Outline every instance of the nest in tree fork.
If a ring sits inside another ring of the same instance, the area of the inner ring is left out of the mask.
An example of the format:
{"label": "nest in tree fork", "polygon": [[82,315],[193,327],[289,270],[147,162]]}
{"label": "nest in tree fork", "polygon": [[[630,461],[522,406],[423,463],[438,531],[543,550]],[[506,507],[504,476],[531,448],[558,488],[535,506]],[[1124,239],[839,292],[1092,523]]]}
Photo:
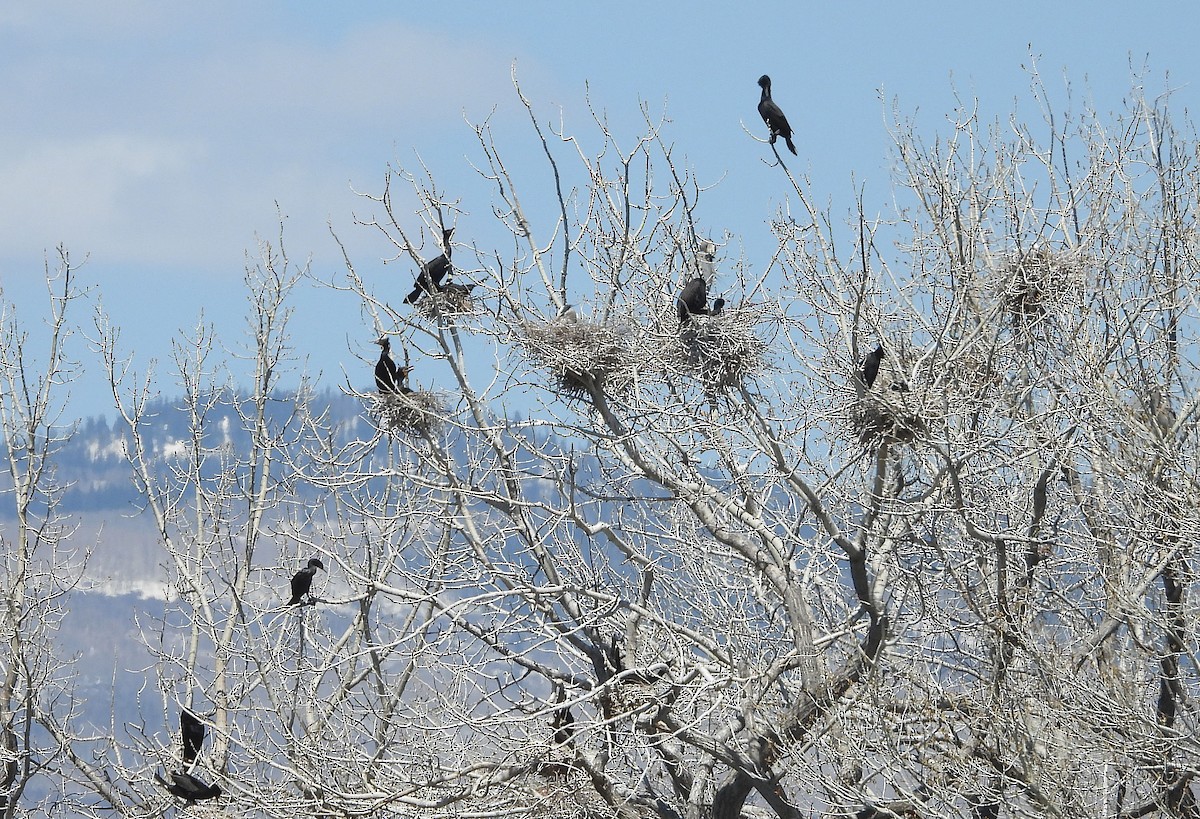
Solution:
{"label": "nest in tree fork", "polygon": [[[679,357],[675,368],[696,376],[708,392],[715,393],[740,385],[746,378],[759,372],[765,367],[767,344],[754,333],[765,317],[767,312],[762,304],[727,309],[717,315],[692,315],[685,321],[678,324],[678,343],[675,347]],[[676,320],[674,315],[664,321]]]}
{"label": "nest in tree fork", "polygon": [[1084,265],[1078,254],[1068,251],[1056,251],[1044,245],[1030,252],[1016,255],[1003,265],[999,271],[1005,307],[1018,327],[1027,327],[1048,313],[1063,308],[1077,298],[1083,281]]}
{"label": "nest in tree fork", "polygon": [[561,318],[549,323],[526,322],[521,325],[519,344],[528,359],[536,366],[549,370],[558,390],[568,396],[582,398],[591,394],[592,389],[619,390],[631,383],[636,366],[628,328],[569,318]]}
{"label": "nest in tree fork", "polygon": [[475,284],[465,285],[451,282],[438,291],[430,293],[424,293],[416,305],[416,312],[426,318],[435,318],[440,315],[446,316],[468,314],[475,312],[476,302],[472,295]]}
{"label": "nest in tree fork", "polygon": [[869,390],[862,392],[850,409],[850,422],[860,442],[869,446],[883,444],[910,443],[928,434],[928,422],[919,411],[911,406],[913,393],[881,388],[881,383],[876,381],[876,391]]}
{"label": "nest in tree fork", "polygon": [[416,390],[408,393],[382,394],[374,395],[374,404],[370,412],[373,417],[377,418],[380,427],[393,434],[402,433],[424,435],[435,431],[439,425],[443,409],[440,399],[434,392]]}

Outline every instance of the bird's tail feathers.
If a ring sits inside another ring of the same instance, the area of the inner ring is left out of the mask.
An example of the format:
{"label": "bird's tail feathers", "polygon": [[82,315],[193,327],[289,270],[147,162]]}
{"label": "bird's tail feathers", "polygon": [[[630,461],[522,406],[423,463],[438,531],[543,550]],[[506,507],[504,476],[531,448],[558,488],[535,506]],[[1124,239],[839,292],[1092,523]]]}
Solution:
{"label": "bird's tail feathers", "polygon": [[798,155],[797,150],[790,136],[785,138],[786,142],[788,148],[793,155]]}

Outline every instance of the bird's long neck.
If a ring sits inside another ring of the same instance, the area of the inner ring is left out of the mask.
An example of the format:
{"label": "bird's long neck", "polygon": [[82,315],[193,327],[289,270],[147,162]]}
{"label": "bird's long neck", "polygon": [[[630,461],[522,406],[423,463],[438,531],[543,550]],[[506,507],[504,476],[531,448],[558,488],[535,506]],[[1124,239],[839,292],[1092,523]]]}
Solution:
{"label": "bird's long neck", "polygon": [[761,95],[761,101],[771,101],[771,87],[769,83],[763,85]]}

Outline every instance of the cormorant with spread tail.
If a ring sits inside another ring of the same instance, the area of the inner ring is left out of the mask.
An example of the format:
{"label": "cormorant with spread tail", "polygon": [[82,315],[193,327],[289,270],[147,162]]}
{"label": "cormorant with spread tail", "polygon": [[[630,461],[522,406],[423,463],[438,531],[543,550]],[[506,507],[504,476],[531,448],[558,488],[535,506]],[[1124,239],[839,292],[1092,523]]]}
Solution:
{"label": "cormorant with spread tail", "polygon": [[180,711],[180,723],[182,739],[182,755],[184,766],[190,765],[196,760],[205,738],[206,728],[200,720],[185,708]]}
{"label": "cormorant with spread tail", "polygon": [[770,143],[774,144],[778,136],[783,136],[789,150],[796,156],[797,152],[792,140],[792,129],[781,109],[773,100],[771,94],[771,80],[769,76],[764,74],[759,78],[758,83],[762,90],[758,111],[770,130]]}
{"label": "cormorant with spread tail", "polygon": [[423,293],[435,293],[441,290],[441,282],[451,267],[451,257],[452,253],[451,238],[454,228],[443,229],[443,253],[437,257],[425,263],[414,284],[414,288],[404,299],[405,304],[415,304]]}
{"label": "cormorant with spread tail", "polygon": [[288,603],[288,606],[300,604],[303,597],[308,595],[311,603],[313,601],[310,592],[311,587],[316,570],[325,568],[321,560],[317,558],[313,558],[308,561],[307,566],[296,573],[291,580],[291,587],[292,597]]}

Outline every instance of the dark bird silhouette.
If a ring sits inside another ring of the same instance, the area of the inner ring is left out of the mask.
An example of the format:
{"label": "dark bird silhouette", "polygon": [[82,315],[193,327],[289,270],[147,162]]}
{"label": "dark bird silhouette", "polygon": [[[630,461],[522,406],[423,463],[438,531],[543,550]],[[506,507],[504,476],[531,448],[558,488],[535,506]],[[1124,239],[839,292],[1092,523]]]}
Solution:
{"label": "dark bird silhouette", "polygon": [[381,355],[375,367],[375,381],[380,394],[411,393],[405,382],[412,367],[397,367],[390,354],[390,342],[387,336],[383,336],[374,343],[381,346]]}
{"label": "dark bird silhouette", "polygon": [[404,299],[405,304],[415,304],[423,293],[431,293],[438,292],[442,289],[441,282],[451,267],[451,257],[452,253],[451,238],[454,228],[443,229],[443,253],[437,257],[425,263],[414,284],[414,288]]}
{"label": "dark bird silhouette", "polygon": [[204,741],[206,733],[205,725],[190,712],[186,709],[182,709],[180,713],[180,723],[182,739],[182,748],[183,762],[185,766],[191,765],[196,759]]}
{"label": "dark bird silhouette", "polygon": [[307,594],[312,601],[310,591],[314,576],[317,569],[324,569],[322,561],[317,558],[313,558],[308,561],[307,566],[296,573],[291,580],[292,599],[286,604],[290,606],[301,603],[301,599]]}
{"label": "dark bird silhouette", "polygon": [[886,352],[882,345],[878,345],[876,349],[867,355],[863,361],[861,373],[863,381],[868,389],[872,387],[878,375],[882,359],[886,356]]}
{"label": "dark bird silhouette", "polygon": [[173,781],[169,783],[156,772],[153,777],[160,783],[173,795],[191,802],[213,799],[221,795],[222,791],[218,785],[208,785],[201,780],[189,774],[180,772],[172,772],[171,777]]}
{"label": "dark bird silhouette", "polygon": [[719,298],[714,301],[711,310],[707,305],[707,284],[704,278],[697,276],[686,283],[677,300],[677,310],[680,322],[685,323],[691,315],[710,315],[715,316],[721,313],[726,302],[723,298]]}
{"label": "dark bird silhouette", "polygon": [[565,692],[560,686],[556,686],[557,690],[556,702],[561,706],[553,713],[551,726],[554,730],[553,741],[556,745],[564,745],[572,741],[575,731],[575,719],[569,707],[561,704],[565,702]]}
{"label": "dark bird silhouette", "polygon": [[677,300],[677,312],[681,323],[687,321],[691,315],[707,313],[707,284],[703,277],[697,276],[688,281],[684,286]]}
{"label": "dark bird silhouette", "polygon": [[771,80],[769,76],[764,74],[759,78],[758,83],[762,90],[760,101],[758,105],[758,112],[769,128],[771,135],[769,140],[771,144],[775,143],[778,136],[783,136],[789,150],[796,156],[797,152],[792,140],[792,129],[781,109],[773,100],[771,94]]}
{"label": "dark bird silhouette", "polygon": [[637,669],[629,669],[625,663],[623,638],[614,632],[608,645],[601,648],[601,672],[600,677],[602,681],[611,677],[619,677],[623,682],[636,684],[649,685],[663,678],[666,673],[665,668],[661,668],[656,671],[645,671]]}

